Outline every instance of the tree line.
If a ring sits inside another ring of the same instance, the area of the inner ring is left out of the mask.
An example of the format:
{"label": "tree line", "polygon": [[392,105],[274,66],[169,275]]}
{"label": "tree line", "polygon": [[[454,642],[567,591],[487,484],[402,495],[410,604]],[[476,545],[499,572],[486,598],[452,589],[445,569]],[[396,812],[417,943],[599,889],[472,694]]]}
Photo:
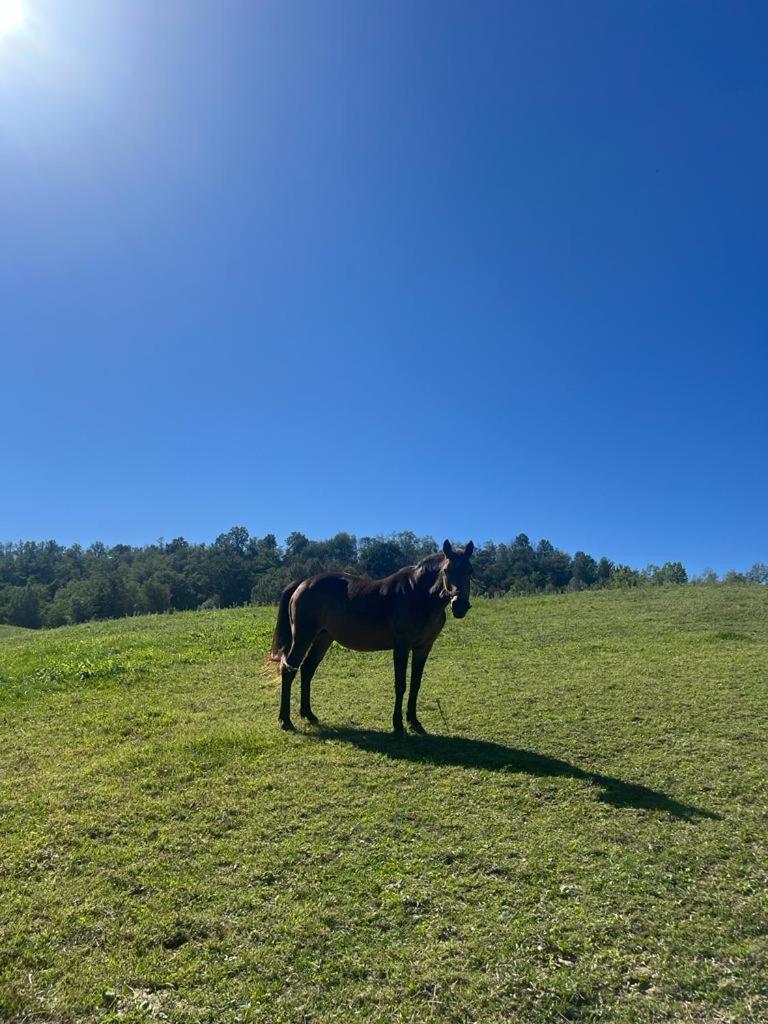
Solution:
{"label": "tree line", "polygon": [[[291,580],[329,570],[343,570],[376,578],[385,576],[438,550],[434,538],[406,531],[383,537],[357,537],[345,532],[325,540],[314,540],[294,531],[281,547],[272,533],[262,537],[251,536],[246,528],[237,525],[210,543],[191,543],[182,538],[142,546],[93,544],[85,549],[79,545],[63,546],[54,541],[0,544],[0,622],[34,629],[139,614],[275,603],[283,587]],[[477,548],[473,561],[473,590],[480,595],[551,593],[605,587],[631,587],[689,583],[688,574],[680,561],[638,569],[579,551],[571,556],[543,538],[535,545],[522,533],[509,543],[488,542]],[[722,581],[709,569],[693,583],[768,584],[768,566],[757,562],[748,573],[728,572]]]}

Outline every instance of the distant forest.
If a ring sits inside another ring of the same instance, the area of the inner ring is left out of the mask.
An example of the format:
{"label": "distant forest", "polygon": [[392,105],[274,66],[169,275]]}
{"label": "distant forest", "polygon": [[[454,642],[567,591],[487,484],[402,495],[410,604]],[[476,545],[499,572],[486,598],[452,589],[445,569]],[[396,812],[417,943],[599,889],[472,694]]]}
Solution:
{"label": "distant forest", "polygon": [[[95,543],[86,549],[76,544],[66,548],[54,541],[10,543],[0,546],[0,622],[34,629],[139,614],[274,603],[288,581],[328,570],[343,570],[380,578],[437,550],[435,539],[405,531],[385,537],[361,537],[342,532],[327,540],[312,540],[300,533],[292,533],[281,547],[273,534],[258,538],[239,525],[218,536],[212,544],[192,544],[181,538],[140,547]],[[688,584],[686,568],[678,561],[639,570],[578,551],[572,556],[542,538],[535,546],[522,532],[511,543],[486,543],[475,550],[473,588],[480,595],[552,593],[593,588]],[[728,572],[722,581],[710,570],[691,582],[768,585],[768,564],[756,563],[748,573]]]}

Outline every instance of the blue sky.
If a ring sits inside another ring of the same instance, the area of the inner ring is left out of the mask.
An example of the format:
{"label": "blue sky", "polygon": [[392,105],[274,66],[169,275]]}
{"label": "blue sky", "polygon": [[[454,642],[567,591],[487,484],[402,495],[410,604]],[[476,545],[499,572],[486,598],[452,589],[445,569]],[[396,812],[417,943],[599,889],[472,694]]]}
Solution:
{"label": "blue sky", "polygon": [[767,556],[768,131],[768,6],[758,2],[513,3],[153,0],[26,0],[25,25],[0,37],[0,392],[2,397],[0,538],[145,543],[160,536],[207,540],[236,523],[258,534],[414,531],[464,540],[507,539],[520,532],[637,565],[681,558],[691,570],[741,568]]}

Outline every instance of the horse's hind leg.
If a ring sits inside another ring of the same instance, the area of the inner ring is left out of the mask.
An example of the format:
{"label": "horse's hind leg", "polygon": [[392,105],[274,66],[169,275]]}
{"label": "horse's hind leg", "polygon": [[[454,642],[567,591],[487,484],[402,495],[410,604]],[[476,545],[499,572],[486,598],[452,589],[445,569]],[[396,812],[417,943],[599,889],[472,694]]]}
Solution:
{"label": "horse's hind leg", "polygon": [[281,661],[281,700],[279,716],[279,722],[283,729],[290,730],[294,728],[290,715],[291,691],[293,681],[300,667],[313,643],[316,633],[300,628],[293,624],[293,641],[288,651],[283,654]]}
{"label": "horse's hind leg", "polygon": [[332,643],[331,636],[323,630],[316,638],[309,652],[301,665],[301,693],[300,716],[313,724],[317,724],[318,720],[311,710],[311,681],[319,665]]}

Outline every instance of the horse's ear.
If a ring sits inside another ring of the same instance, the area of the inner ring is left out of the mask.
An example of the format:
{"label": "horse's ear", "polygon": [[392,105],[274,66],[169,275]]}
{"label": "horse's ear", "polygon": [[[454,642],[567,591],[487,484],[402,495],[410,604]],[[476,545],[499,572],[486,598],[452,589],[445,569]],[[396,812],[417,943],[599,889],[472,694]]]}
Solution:
{"label": "horse's ear", "polygon": [[466,546],[464,552],[467,557],[471,557],[474,551],[474,544],[471,539]]}
{"label": "horse's ear", "polygon": [[453,554],[453,549],[450,541],[446,539],[443,545],[443,551],[446,557],[450,558]]}

